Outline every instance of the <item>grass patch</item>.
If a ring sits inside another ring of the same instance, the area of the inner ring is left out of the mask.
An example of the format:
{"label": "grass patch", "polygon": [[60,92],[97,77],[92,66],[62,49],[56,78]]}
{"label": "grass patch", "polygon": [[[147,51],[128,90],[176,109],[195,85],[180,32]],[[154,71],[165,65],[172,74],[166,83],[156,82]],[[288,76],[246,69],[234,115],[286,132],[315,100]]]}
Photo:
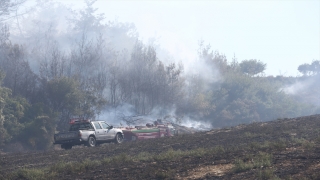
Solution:
{"label": "grass patch", "polygon": [[270,148],[280,151],[285,150],[287,146],[287,142],[283,139],[281,138],[275,142],[270,142],[269,147],[270,145]]}
{"label": "grass patch", "polygon": [[187,153],[180,150],[174,151],[176,150],[170,149],[168,151],[160,153],[159,155],[156,155],[152,158],[157,161],[169,160],[173,160],[179,157],[184,156],[182,155]]}
{"label": "grass patch", "polygon": [[315,145],[315,144],[309,141],[305,141],[302,143],[302,147],[308,150],[310,150],[314,149]]}
{"label": "grass patch", "polygon": [[270,147],[270,142],[266,141],[264,143],[254,142],[250,143],[249,146],[251,150],[257,150],[264,149]]}
{"label": "grass patch", "polygon": [[51,172],[55,172],[59,173],[63,172],[69,174],[73,173],[86,171],[101,164],[101,162],[96,160],[91,160],[87,159],[81,162],[60,162],[50,167],[49,170]]}
{"label": "grass patch", "polygon": [[[55,175],[55,173],[53,172],[48,172],[48,169],[28,169],[24,168],[17,171],[10,175],[8,179],[18,179],[35,180],[41,180],[54,179]],[[6,177],[5,179],[7,179]]]}
{"label": "grass patch", "polygon": [[256,176],[258,178],[256,179],[263,180],[279,180],[281,179],[277,177],[274,173],[273,169],[265,169],[263,170],[259,170]]}
{"label": "grass patch", "polygon": [[154,154],[152,154],[148,152],[142,152],[138,154],[134,160],[137,161],[146,161],[150,160],[153,155]]}
{"label": "grass patch", "polygon": [[175,160],[179,158],[187,156],[192,157],[202,157],[208,155],[217,154],[217,155],[225,152],[225,149],[221,146],[217,146],[217,147],[209,149],[201,148],[199,148],[192,150],[187,151],[177,150],[170,149],[166,151],[159,154],[154,154],[146,152],[142,152],[135,156],[129,158],[128,156],[124,155],[116,156],[110,159],[110,158],[104,160],[105,163],[113,162],[118,161],[122,161],[120,162],[127,161],[139,162],[142,161],[168,161]]}
{"label": "grass patch", "polygon": [[155,172],[155,175],[157,179],[169,179],[167,178],[172,179],[174,176],[174,171],[171,170],[167,171],[161,171],[159,170]]}
{"label": "grass patch", "polygon": [[307,141],[303,138],[296,138],[292,137],[291,140],[294,144],[299,145],[301,145],[305,142],[303,141]]}
{"label": "grass patch", "polygon": [[258,136],[257,134],[248,132],[246,132],[245,131],[244,136],[248,138],[252,138]]}
{"label": "grass patch", "polygon": [[247,163],[240,159],[238,159],[235,161],[235,165],[233,171],[236,173],[243,172],[249,170],[253,168],[253,164],[251,163]]}
{"label": "grass patch", "polygon": [[251,169],[258,168],[270,167],[272,164],[272,156],[273,155],[262,152],[260,152],[256,155],[248,155],[244,158],[247,160],[237,159],[235,161],[235,165],[233,171],[237,173],[246,171]]}
{"label": "grass patch", "polygon": [[212,151],[213,153],[218,154],[224,154],[226,151],[224,147],[222,146],[218,146],[212,149]]}
{"label": "grass patch", "polygon": [[134,159],[130,156],[124,153],[119,154],[121,155],[116,156],[111,159],[111,162],[118,163],[132,162],[133,160]]}
{"label": "grass patch", "polygon": [[152,159],[156,161],[171,160],[175,160],[175,159],[187,156],[196,157],[202,157],[211,154],[220,154],[225,152],[224,148],[220,146],[218,146],[216,147],[211,149],[199,148],[193,150],[185,151],[169,149],[168,151],[160,153],[159,155],[153,155]]}
{"label": "grass patch", "polygon": [[260,138],[267,137],[268,137],[264,132],[256,133],[249,132],[245,132],[244,135],[244,137],[252,139],[250,138],[262,137]]}
{"label": "grass patch", "polygon": [[253,142],[249,144],[249,148],[252,150],[260,150],[271,149],[281,151],[281,150],[285,150],[287,146],[288,142],[281,138],[279,140],[275,141],[271,142],[273,141],[265,141],[262,143],[257,142]]}
{"label": "grass patch", "polygon": [[301,146],[306,149],[309,150],[314,149],[315,145],[315,144],[310,141],[303,138],[292,138],[291,141],[297,145]]}

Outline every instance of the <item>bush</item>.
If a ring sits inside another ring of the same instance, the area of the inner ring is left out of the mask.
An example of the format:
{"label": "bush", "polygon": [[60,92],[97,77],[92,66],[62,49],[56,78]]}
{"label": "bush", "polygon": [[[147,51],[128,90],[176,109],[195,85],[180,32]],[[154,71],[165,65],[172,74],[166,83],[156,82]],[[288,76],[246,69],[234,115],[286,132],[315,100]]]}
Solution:
{"label": "bush", "polygon": [[235,167],[234,165],[233,171],[237,173],[242,172],[249,170],[253,168],[253,164],[251,163],[246,163],[242,160],[241,159],[237,159],[235,162]]}
{"label": "bush", "polygon": [[286,141],[283,139],[279,139],[279,140],[275,142],[271,142],[270,144],[271,148],[275,149],[279,151],[284,150],[287,146]]}

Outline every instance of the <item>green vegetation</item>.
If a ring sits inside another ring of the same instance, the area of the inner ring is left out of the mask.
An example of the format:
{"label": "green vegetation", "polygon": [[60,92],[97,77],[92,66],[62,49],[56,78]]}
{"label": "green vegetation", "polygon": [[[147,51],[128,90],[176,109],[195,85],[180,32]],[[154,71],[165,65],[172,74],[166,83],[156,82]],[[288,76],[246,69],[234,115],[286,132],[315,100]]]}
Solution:
{"label": "green vegetation", "polygon": [[268,169],[259,170],[256,176],[259,180],[280,180],[280,178],[279,178],[275,175],[273,170],[272,168],[268,168]]}
{"label": "green vegetation", "polygon": [[240,68],[240,69],[242,72],[251,76],[253,76],[257,74],[262,73],[266,68],[266,64],[265,64],[260,61],[253,59],[251,60],[244,60],[239,64]]}
{"label": "green vegetation", "polygon": [[272,155],[266,153],[260,152],[256,155],[246,155],[248,156],[244,158],[248,160],[245,163],[242,159],[238,159],[235,161],[235,165],[233,170],[237,173],[253,169],[253,168],[257,168],[270,167],[272,164]]}
{"label": "green vegetation", "polygon": [[270,147],[271,146],[275,149],[279,150],[279,151],[283,150],[287,147],[287,143],[284,139],[280,139],[275,142],[270,143]]}
{"label": "green vegetation", "polygon": [[306,63],[301,65],[299,65],[298,70],[301,73],[306,76],[307,75],[314,74],[312,75],[319,74],[320,72],[320,61],[318,60],[313,60],[311,64]]}
{"label": "green vegetation", "polygon": [[314,148],[315,146],[316,145],[312,142],[306,139],[302,138],[292,138],[291,141],[296,144],[303,147],[304,148],[310,150]]}
{"label": "green vegetation", "polygon": [[22,170],[18,170],[14,175],[13,173],[12,179],[24,179],[37,180],[54,179],[55,174],[53,174],[49,173],[49,174],[45,171],[41,169],[20,169]]}
{"label": "green vegetation", "polygon": [[52,166],[48,169],[44,169],[44,171],[48,171],[54,173],[61,173],[63,172],[68,174],[72,173],[76,173],[84,171],[84,172],[90,169],[92,169],[101,164],[101,162],[96,160],[91,160],[87,159],[83,161],[78,163],[65,162],[61,162],[56,164]]}

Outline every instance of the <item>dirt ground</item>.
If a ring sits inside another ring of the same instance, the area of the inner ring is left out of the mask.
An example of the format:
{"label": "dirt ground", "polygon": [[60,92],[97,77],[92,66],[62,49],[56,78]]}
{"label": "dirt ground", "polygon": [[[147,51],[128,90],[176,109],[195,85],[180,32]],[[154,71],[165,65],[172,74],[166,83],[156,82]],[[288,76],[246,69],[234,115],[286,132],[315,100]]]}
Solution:
{"label": "dirt ground", "polygon": [[[51,167],[62,162],[83,162],[84,160],[97,161],[107,158],[124,155],[127,157],[135,156],[142,152],[157,154],[168,151],[189,151],[196,150],[200,148],[206,149],[221,148],[222,150],[216,153],[201,155],[185,155],[169,159],[160,160],[132,161],[119,161],[106,164],[100,164],[77,171],[59,171],[55,174],[53,179],[320,179],[320,115],[309,116],[289,119],[283,119],[267,122],[262,122],[222,129],[216,129],[209,131],[163,138],[131,142],[126,142],[119,145],[109,144],[94,148],[80,147],[69,150],[62,150],[58,148],[49,151],[41,152],[15,153],[0,153],[0,179],[29,179],[23,176],[12,176],[12,174],[22,169],[41,169]],[[271,160],[269,164],[265,162],[260,162],[269,165],[256,165],[248,168],[244,165],[242,169],[238,162],[241,162],[247,165],[254,165],[255,157],[262,153],[267,154]]]}

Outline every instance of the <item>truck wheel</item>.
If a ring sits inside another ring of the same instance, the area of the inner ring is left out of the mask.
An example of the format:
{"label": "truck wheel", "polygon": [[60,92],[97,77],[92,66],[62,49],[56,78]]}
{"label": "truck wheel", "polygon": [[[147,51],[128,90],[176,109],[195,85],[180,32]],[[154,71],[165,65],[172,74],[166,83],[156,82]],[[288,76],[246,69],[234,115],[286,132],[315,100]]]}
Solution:
{"label": "truck wheel", "polygon": [[115,137],[114,143],[115,142],[117,144],[119,144],[123,142],[123,135],[119,133],[117,133]]}
{"label": "truck wheel", "polygon": [[62,143],[61,148],[67,150],[72,149],[72,145],[68,144],[63,144]]}
{"label": "truck wheel", "polygon": [[88,142],[87,140],[86,146],[91,147],[95,147],[96,145],[96,141],[95,137],[91,136],[88,138]]}

